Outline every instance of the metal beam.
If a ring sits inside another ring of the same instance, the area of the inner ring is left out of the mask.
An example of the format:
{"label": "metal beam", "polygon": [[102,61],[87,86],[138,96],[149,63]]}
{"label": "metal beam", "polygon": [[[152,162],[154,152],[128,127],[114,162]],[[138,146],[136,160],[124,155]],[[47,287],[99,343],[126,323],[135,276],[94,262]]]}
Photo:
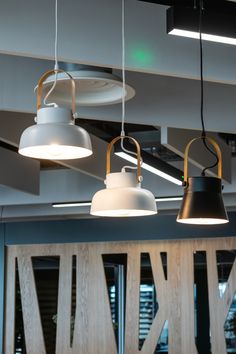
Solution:
{"label": "metal beam", "polygon": [[84,201],[91,200],[94,193],[98,190],[104,187],[103,183],[98,180],[78,172],[67,169],[60,169],[50,170],[40,171],[40,195],[35,196],[28,193],[12,190],[9,188],[0,186],[0,195],[1,193],[0,205],[6,206],[15,205],[15,206],[22,205],[41,205],[64,202],[79,201]]}
{"label": "metal beam", "polygon": [[40,164],[38,161],[26,158],[14,152],[4,148],[0,147],[0,162],[3,167],[0,174],[0,185],[8,186],[8,187],[29,193],[37,195],[39,194],[39,186],[40,168]]}
{"label": "metal beam", "polygon": [[34,124],[34,116],[36,116],[32,114],[20,113],[16,112],[0,111],[0,140],[16,147],[18,147],[20,139],[20,137],[23,131],[29,126],[33,124]]}
{"label": "metal beam", "polygon": [[[134,87],[136,91],[136,96],[126,104],[126,121],[130,123],[141,124],[147,124],[157,126],[164,126],[187,129],[199,129],[199,114],[200,84],[198,80],[190,80],[164,76],[146,74],[138,72],[126,72],[127,83]],[[34,88],[41,74],[46,70],[53,66],[51,62],[34,59],[0,55],[0,74],[2,86],[3,87],[0,91],[0,110],[19,112],[36,113],[36,98],[34,92]],[[206,105],[205,109],[206,123],[206,130],[232,133],[236,133],[235,120],[236,103],[235,98],[236,93],[234,85],[227,85],[205,82],[205,99]],[[114,121],[120,121],[121,117],[121,106],[118,104],[109,106],[95,107],[78,107],[78,113],[80,118]],[[22,115],[16,115],[20,120],[23,124]],[[0,129],[0,135],[4,134],[4,130]],[[5,58],[2,64],[2,57]],[[224,70],[223,65],[220,71]],[[114,72],[119,75],[118,71]],[[11,129],[15,129],[13,125]]]}
{"label": "metal beam", "polygon": [[[129,0],[126,3],[126,46],[127,50],[126,67],[130,70],[189,78],[199,78],[198,41],[166,35],[166,6],[137,1]],[[61,61],[115,68],[121,68],[121,5],[119,1],[111,0],[104,0],[96,1],[92,0],[82,1],[69,0],[59,2],[59,53]],[[17,0],[9,0],[1,3],[0,24],[0,33],[5,34],[0,37],[1,53],[45,59],[53,59],[54,13],[54,2],[31,0],[22,1],[20,8]],[[222,82],[231,82],[234,77],[236,57],[234,46],[213,45],[207,42],[204,46],[205,56],[207,60],[205,74],[207,80]]]}

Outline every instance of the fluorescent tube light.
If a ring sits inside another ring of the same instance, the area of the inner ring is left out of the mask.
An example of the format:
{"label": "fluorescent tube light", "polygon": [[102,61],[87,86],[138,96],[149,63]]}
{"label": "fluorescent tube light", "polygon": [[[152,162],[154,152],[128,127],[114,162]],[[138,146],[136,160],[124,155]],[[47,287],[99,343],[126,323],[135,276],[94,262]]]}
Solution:
{"label": "fluorescent tube light", "polygon": [[[208,41],[216,42],[219,43],[223,43],[227,44],[236,45],[236,38],[227,37],[215,35],[210,34],[202,33],[202,39]],[[200,35],[199,32],[190,31],[186,30],[176,29],[174,29],[170,31],[169,34],[178,36],[190,38],[199,39]]]}
{"label": "fluorescent tube light", "polygon": [[174,197],[175,196],[171,197],[158,197],[154,199],[158,202],[167,202],[176,201],[180,201],[184,198],[182,196],[178,196]]}
{"label": "fluorescent tube light", "polygon": [[66,202],[64,203],[54,203],[53,202],[52,207],[56,208],[73,207],[80,207],[91,206],[91,202],[70,202],[66,203]]}
{"label": "fluorescent tube light", "polygon": [[[52,207],[57,208],[76,207],[80,207],[91,206],[91,202],[87,201],[89,202],[74,202],[54,203],[53,202]],[[169,196],[167,197],[156,197],[155,200],[157,202],[167,202],[176,201],[180,201],[184,198],[181,196]]]}
{"label": "fluorescent tube light", "polygon": [[[180,180],[152,166],[144,162],[142,164],[142,168],[154,174],[171,182],[180,186],[182,186],[182,180]],[[137,165],[137,159],[128,154],[124,152],[115,152],[116,155],[136,165]]]}

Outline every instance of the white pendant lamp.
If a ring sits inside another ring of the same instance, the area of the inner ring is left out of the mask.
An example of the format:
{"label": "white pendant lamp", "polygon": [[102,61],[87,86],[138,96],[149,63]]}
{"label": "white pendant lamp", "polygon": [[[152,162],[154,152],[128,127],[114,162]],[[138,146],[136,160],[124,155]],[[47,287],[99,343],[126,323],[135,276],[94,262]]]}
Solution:
{"label": "white pendant lamp", "polygon": [[[33,158],[53,160],[61,160],[74,159],[86,157],[92,154],[92,148],[89,134],[82,128],[74,124],[77,117],[75,102],[75,82],[72,76],[68,73],[59,69],[58,62],[58,7],[57,0],[55,0],[55,63],[54,70],[51,70],[43,74],[39,80],[37,92],[37,115],[35,119],[36,125],[28,127],[23,133],[21,137],[18,151],[22,155]],[[72,102],[71,109],[64,107],[60,107],[55,103],[47,103],[46,101],[55,88],[56,86],[58,73],[65,73],[70,79],[72,88],[71,97]],[[43,100],[45,106],[42,108],[42,87],[45,80],[54,73],[54,81],[53,85]]]}
{"label": "white pendant lamp", "polygon": [[[92,200],[90,213],[95,216],[112,217],[130,217],[152,215],[157,213],[156,203],[155,198],[151,192],[141,188],[141,182],[142,178],[141,173],[141,151],[139,143],[133,138],[125,135],[124,125],[125,121],[125,99],[126,93],[125,70],[125,0],[122,0],[122,82],[123,86],[122,103],[121,135],[113,139],[108,146],[106,157],[106,181],[105,179],[106,188],[96,193]],[[120,140],[121,142],[121,147],[124,152],[137,156],[137,167],[127,167],[130,169],[137,169],[137,173],[127,172],[126,171],[127,166],[124,167],[121,172],[114,173],[110,173],[110,156],[113,145]],[[134,153],[126,149],[123,144],[124,139],[129,139],[135,144],[137,153]]]}
{"label": "white pendant lamp", "polygon": [[[65,71],[58,69],[46,72],[40,79],[38,83],[37,98],[37,111],[36,122],[37,124],[29,127],[24,131],[21,137],[19,147],[19,153],[25,156],[41,159],[60,160],[82,158],[92,154],[92,148],[89,134],[82,128],[76,125],[75,124],[75,83],[73,78]],[[41,98],[43,82],[54,72],[63,72],[68,75],[71,81],[72,89],[72,105],[71,110],[64,107],[41,107]]]}
{"label": "white pendant lamp", "polygon": [[[106,181],[105,179],[106,188],[96,193],[92,200],[91,209],[90,213],[95,216],[112,217],[132,217],[152,215],[157,213],[156,203],[155,198],[151,192],[141,188],[141,152],[139,144],[134,138],[127,136],[118,136],[110,142],[107,149],[106,164]],[[129,139],[135,144],[137,151],[137,173],[123,171],[114,173],[110,173],[110,156],[113,145],[119,140],[123,140],[124,139]]]}

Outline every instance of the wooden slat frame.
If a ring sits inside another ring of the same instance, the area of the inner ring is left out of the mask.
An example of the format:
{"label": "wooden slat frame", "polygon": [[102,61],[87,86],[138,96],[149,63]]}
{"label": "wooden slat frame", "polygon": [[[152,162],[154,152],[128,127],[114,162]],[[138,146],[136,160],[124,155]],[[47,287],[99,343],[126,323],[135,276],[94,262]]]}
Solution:
{"label": "wooden slat frame", "polygon": [[[207,257],[207,264],[212,344],[212,354],[226,354],[226,349],[223,326],[236,290],[236,261],[232,268],[224,296],[220,298],[218,288],[218,277],[216,265],[216,250],[236,250],[236,238],[231,238],[171,241],[95,243],[65,244],[35,245],[9,246],[7,252],[6,301],[5,336],[4,354],[14,354],[15,286],[15,265],[18,260],[21,293],[24,298],[22,302],[27,350],[30,354],[44,354],[45,350],[33,274],[31,257],[40,256],[60,256],[58,311],[56,349],[56,354],[117,354],[117,350],[115,340],[102,258],[102,254],[127,254],[126,324],[125,343],[125,354],[153,354],[165,321],[168,321],[169,331],[169,354],[197,354],[194,337],[194,295],[193,291],[194,277],[194,269],[193,256],[196,251],[206,251]],[[149,253],[150,257],[159,308],[147,338],[141,350],[138,349],[139,319],[140,253]],[[77,281],[76,285],[77,295],[76,315],[73,345],[70,346],[71,287],[72,281],[72,256],[76,255],[77,267]],[[161,251],[167,253],[168,280],[165,279],[160,255]]]}

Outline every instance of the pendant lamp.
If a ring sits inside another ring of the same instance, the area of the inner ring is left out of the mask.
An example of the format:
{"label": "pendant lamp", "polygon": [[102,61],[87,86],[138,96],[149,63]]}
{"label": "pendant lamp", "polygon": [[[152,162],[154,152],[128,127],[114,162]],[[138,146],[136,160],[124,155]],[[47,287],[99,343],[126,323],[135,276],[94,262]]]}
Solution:
{"label": "pendant lamp", "polygon": [[[75,99],[75,82],[72,76],[66,71],[59,69],[58,62],[58,0],[55,0],[55,61],[54,70],[50,70],[43,74],[39,80],[37,92],[37,115],[35,119],[36,124],[27,128],[22,134],[20,141],[18,152],[22,155],[33,158],[53,160],[61,160],[74,159],[86,157],[92,154],[92,148],[89,134],[82,128],[74,124],[77,117]],[[70,78],[72,90],[71,95],[72,104],[70,109],[64,107],[60,107],[55,103],[47,103],[46,100],[56,87],[58,73],[64,73]],[[45,107],[41,107],[43,83],[46,79],[54,73],[54,81],[53,85],[46,95],[43,100]]]}
{"label": "pendant lamp", "polygon": [[58,106],[54,107],[42,107],[41,104],[42,86],[44,81],[56,71],[54,70],[48,71],[41,77],[38,83],[37,98],[37,111],[36,122],[37,124],[29,127],[24,131],[21,137],[19,147],[19,153],[25,156],[41,159],[60,160],[82,158],[92,154],[92,148],[90,138],[87,132],[82,128],[76,125],[75,124],[75,118],[76,113],[75,108],[75,83],[71,75],[59,69],[55,72],[62,72],[68,75],[71,81],[72,91],[72,103],[71,110],[67,108]]}
{"label": "pendant lamp", "polygon": [[[153,215],[157,213],[156,202],[153,194],[149,191],[141,188],[141,152],[139,144],[134,138],[127,136],[118,136],[110,142],[107,149],[106,164],[106,181],[105,179],[106,188],[97,192],[92,199],[91,209],[90,213],[95,216],[114,217],[129,217]],[[117,141],[124,139],[129,139],[135,144],[137,151],[137,173],[123,171],[114,173],[110,173],[110,156],[112,147]]]}
{"label": "pendant lamp", "polygon": [[[151,192],[141,188],[141,182],[142,178],[141,173],[141,151],[139,143],[133,138],[129,136],[126,136],[124,127],[125,121],[125,98],[126,94],[125,71],[125,0],[122,0],[122,82],[123,86],[122,105],[122,110],[121,131],[120,135],[112,140],[108,145],[106,157],[106,181],[105,179],[106,188],[96,193],[92,200],[90,214],[97,216],[112,217],[130,217],[152,215],[157,213],[156,203],[155,198]],[[126,170],[127,166],[124,167],[121,172],[111,173],[110,170],[110,156],[113,145],[120,140],[121,144],[121,149],[125,152],[136,156],[137,160],[137,167],[129,166],[128,169],[135,169],[137,173],[127,172]],[[128,150],[123,146],[124,139],[128,139],[133,142],[136,147],[137,153]]]}
{"label": "pendant lamp", "polygon": [[[205,225],[223,224],[228,222],[228,217],[224,205],[222,195],[222,184],[221,180],[222,176],[222,154],[219,146],[215,140],[206,136],[204,117],[204,92],[203,69],[203,58],[202,35],[202,15],[204,10],[203,5],[203,0],[199,0],[199,22],[200,66],[201,100],[200,116],[201,116],[202,133],[200,137],[195,138],[188,143],[185,150],[184,161],[184,195],[181,207],[177,217],[177,222],[188,224]],[[196,177],[188,177],[188,156],[190,147],[192,143],[199,140],[203,141],[204,148],[215,157],[216,161],[213,165],[204,168],[200,176]],[[205,171],[216,166],[218,167],[218,177],[211,177],[205,176]]]}
{"label": "pendant lamp", "polygon": [[192,143],[203,138],[199,137],[191,140],[186,146],[184,158],[184,186],[185,186],[182,204],[177,217],[177,222],[188,224],[204,225],[223,224],[228,222],[227,214],[224,205],[222,195],[222,184],[221,180],[222,176],[222,157],[220,147],[214,139],[207,137],[204,138],[214,147],[218,157],[218,177],[199,176],[197,177],[188,177],[188,156],[190,147]]}

